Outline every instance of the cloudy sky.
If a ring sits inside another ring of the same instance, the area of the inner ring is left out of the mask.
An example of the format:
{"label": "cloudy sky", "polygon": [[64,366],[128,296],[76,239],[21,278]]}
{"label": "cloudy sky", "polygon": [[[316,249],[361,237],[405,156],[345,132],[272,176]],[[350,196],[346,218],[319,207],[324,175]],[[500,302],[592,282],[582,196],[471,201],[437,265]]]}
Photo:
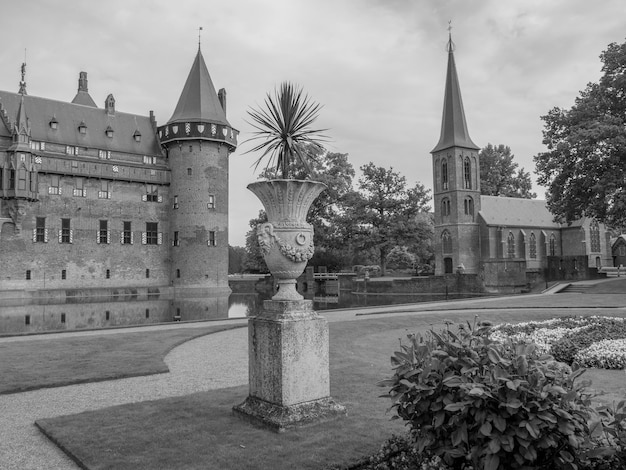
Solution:
{"label": "cloudy sky", "polygon": [[[286,79],[301,85],[313,100],[323,104],[318,125],[329,129],[329,150],[348,154],[355,169],[369,162],[401,172],[411,185],[418,181],[431,188],[431,150],[438,141],[443,103],[448,21],[452,20],[455,53],[470,136],[481,148],[489,143],[510,145],[519,165],[534,173],[533,155],[543,151],[540,116],[555,106],[570,107],[581,89],[601,76],[599,54],[612,42],[626,41],[626,3],[622,0],[481,0],[229,0],[131,1],[32,0],[2,4],[3,44],[0,48],[0,90],[18,91],[20,65],[26,52],[28,94],[71,102],[76,92],[79,71],[88,72],[90,94],[100,107],[109,93],[114,93],[118,110],[145,115],[153,109],[160,125],[166,123],[172,114],[198,48],[198,27],[203,27],[201,42],[203,55],[216,87],[228,89],[228,121],[241,132],[240,143],[251,136],[251,126],[245,122],[247,110],[262,103],[266,93]],[[263,207],[245,186],[256,179],[251,165],[255,156],[244,153],[251,144],[242,144],[230,158],[230,244],[243,246],[248,222]],[[535,186],[535,191],[543,198],[544,190]]]}

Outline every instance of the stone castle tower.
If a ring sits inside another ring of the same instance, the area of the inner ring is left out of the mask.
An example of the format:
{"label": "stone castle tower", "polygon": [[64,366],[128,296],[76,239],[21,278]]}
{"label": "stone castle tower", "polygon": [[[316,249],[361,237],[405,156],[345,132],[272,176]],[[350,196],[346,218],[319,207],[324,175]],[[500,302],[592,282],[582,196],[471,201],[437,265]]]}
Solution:
{"label": "stone castle tower", "polygon": [[171,172],[169,219],[170,223],[171,282],[173,286],[188,287],[207,287],[228,289],[228,201],[229,154],[236,149],[238,132],[226,120],[226,91],[222,89],[217,94],[199,48],[196,57],[174,112],[167,124],[159,128],[159,138],[166,152]]}
{"label": "stone castle tower", "polygon": [[470,138],[465,117],[454,57],[454,45],[450,37],[447,47],[448,61],[441,132],[439,141],[431,152],[433,164],[433,183],[435,214],[435,252],[436,274],[439,275],[456,272],[460,267],[465,273],[474,274],[479,272],[480,256],[480,233],[477,214],[480,210],[480,169],[478,152],[479,148]]}

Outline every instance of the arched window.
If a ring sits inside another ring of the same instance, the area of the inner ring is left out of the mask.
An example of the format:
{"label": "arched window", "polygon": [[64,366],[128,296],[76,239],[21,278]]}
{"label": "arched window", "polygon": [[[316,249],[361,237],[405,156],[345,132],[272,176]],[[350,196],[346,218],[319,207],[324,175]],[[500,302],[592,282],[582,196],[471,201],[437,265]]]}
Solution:
{"label": "arched window", "polygon": [[550,256],[556,256],[556,239],[553,233],[550,235],[549,244],[549,250]]}
{"label": "arched window", "polygon": [[442,201],[442,207],[441,205],[442,212],[442,216],[449,216],[450,214],[450,201],[448,198],[444,198]]}
{"label": "arched window", "polygon": [[537,246],[536,237],[534,233],[531,233],[529,243],[530,258],[535,259],[537,258]]}
{"label": "arched window", "polygon": [[466,197],[464,201],[464,208],[465,214],[471,216],[473,219],[474,213],[474,203],[472,198],[470,197]]}
{"label": "arched window", "polygon": [[470,160],[467,156],[464,161],[464,188],[466,189],[470,189],[472,188],[471,179],[471,162]]}
{"label": "arched window", "polygon": [[452,253],[452,238],[449,231],[445,230],[444,230],[441,235],[442,241],[442,250],[443,254]]}
{"label": "arched window", "polygon": [[442,171],[442,189],[447,191],[448,187],[448,164],[447,159],[443,158],[441,167]]}
{"label": "arched window", "polygon": [[507,240],[507,249],[508,257],[510,258],[514,258],[516,254],[515,239],[515,235],[511,232],[510,231]]}
{"label": "arched window", "polygon": [[600,234],[599,225],[597,221],[593,220],[590,226],[590,246],[591,252],[601,252],[600,239]]}
{"label": "arched window", "polygon": [[441,160],[437,159],[434,166],[435,172],[434,179],[437,191],[441,189],[440,184],[441,186],[441,170],[440,161]]}

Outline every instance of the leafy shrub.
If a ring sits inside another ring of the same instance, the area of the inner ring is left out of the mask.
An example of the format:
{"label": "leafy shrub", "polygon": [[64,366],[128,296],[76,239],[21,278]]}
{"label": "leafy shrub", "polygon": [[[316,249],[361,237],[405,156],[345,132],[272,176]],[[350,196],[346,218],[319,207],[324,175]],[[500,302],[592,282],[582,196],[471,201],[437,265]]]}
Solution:
{"label": "leafy shrub", "polygon": [[573,363],[576,355],[580,350],[587,348],[593,344],[602,340],[626,338],[626,323],[622,318],[600,317],[591,317],[594,321],[584,330],[568,333],[552,344],[551,353],[556,360],[571,364]]}
{"label": "leafy shrub", "polygon": [[538,356],[534,344],[508,342],[500,343],[489,339],[490,325],[461,325],[456,335],[449,328],[441,332],[430,331],[428,336],[410,335],[408,343],[393,355],[394,376],[379,385],[390,387],[389,395],[398,418],[404,419],[410,427],[416,451],[428,458],[439,457],[452,469],[474,468],[487,470],[532,468],[578,469],[579,458],[577,451],[588,435],[587,421],[592,413],[588,398],[574,381],[584,371],[561,367],[551,356]]}

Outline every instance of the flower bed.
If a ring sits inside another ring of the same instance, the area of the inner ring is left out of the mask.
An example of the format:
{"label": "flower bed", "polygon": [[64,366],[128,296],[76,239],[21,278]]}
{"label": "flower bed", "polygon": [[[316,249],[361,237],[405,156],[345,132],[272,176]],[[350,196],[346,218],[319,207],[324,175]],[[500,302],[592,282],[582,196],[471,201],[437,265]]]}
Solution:
{"label": "flower bed", "polygon": [[581,366],[612,369],[621,369],[626,368],[626,323],[625,318],[600,316],[576,317],[569,316],[538,322],[526,322],[515,324],[506,323],[494,327],[491,334],[491,339],[501,342],[509,338],[515,342],[536,343],[538,354],[552,354],[556,360],[570,364],[577,361]]}

